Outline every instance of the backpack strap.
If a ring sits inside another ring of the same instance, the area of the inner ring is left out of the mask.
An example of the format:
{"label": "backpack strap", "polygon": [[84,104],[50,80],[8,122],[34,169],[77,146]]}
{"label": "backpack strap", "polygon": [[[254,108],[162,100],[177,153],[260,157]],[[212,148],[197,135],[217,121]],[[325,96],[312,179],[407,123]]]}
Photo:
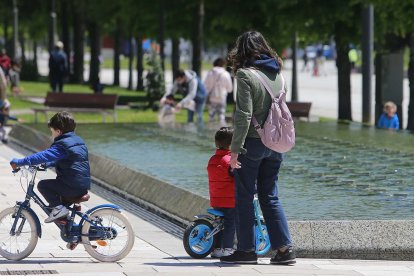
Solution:
{"label": "backpack strap", "polygon": [[[273,91],[271,87],[270,87],[268,83],[255,69],[251,68],[246,68],[257,77],[260,83],[264,86],[266,91],[268,92],[272,99],[273,101],[275,98],[274,94],[273,96]],[[261,128],[253,114],[252,117],[252,122],[256,130],[260,129]],[[282,74],[280,74],[282,79],[282,91],[285,92],[284,88],[285,84],[285,82],[284,78]]]}

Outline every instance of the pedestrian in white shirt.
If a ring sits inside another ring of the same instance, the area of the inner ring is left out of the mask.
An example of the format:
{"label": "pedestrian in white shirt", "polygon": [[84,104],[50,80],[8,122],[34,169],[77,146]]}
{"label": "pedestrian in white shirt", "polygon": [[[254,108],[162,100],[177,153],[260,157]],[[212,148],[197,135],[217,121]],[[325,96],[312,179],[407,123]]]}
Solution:
{"label": "pedestrian in white shirt", "polygon": [[225,60],[222,58],[217,58],[213,63],[213,68],[208,72],[204,82],[207,91],[209,116],[209,121],[214,121],[215,114],[217,114],[220,123],[225,124],[225,116],[227,101],[227,94],[232,92],[233,88],[231,77],[229,72],[224,69],[225,65]]}

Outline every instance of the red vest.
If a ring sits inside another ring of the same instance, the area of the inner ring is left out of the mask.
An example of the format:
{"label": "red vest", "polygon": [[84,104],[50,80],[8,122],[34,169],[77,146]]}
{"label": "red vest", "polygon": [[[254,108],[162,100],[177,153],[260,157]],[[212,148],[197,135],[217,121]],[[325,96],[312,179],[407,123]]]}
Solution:
{"label": "red vest", "polygon": [[231,152],[228,150],[223,150],[217,149],[215,155],[210,158],[207,169],[208,173],[209,182],[210,202],[210,207],[235,208],[235,190],[234,177],[229,175],[228,170],[229,169],[230,155]]}

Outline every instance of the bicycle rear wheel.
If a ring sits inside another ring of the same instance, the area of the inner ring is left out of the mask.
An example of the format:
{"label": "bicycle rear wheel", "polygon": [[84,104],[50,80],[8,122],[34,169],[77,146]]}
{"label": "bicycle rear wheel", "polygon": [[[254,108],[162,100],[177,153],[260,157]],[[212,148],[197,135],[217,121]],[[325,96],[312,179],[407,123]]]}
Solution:
{"label": "bicycle rear wheel", "polygon": [[118,211],[114,209],[104,208],[106,209],[99,209],[93,212],[89,215],[90,219],[94,224],[85,221],[82,227],[82,242],[84,245],[86,251],[94,258],[103,262],[114,262],[123,259],[131,250],[134,244],[135,236],[131,225],[126,217]]}
{"label": "bicycle rear wheel", "polygon": [[12,207],[4,210],[0,214],[0,255],[9,260],[22,260],[31,254],[35,248],[38,240],[38,238],[35,220],[29,212],[23,209],[19,218],[18,218],[14,235],[9,234],[16,217],[16,207]]}

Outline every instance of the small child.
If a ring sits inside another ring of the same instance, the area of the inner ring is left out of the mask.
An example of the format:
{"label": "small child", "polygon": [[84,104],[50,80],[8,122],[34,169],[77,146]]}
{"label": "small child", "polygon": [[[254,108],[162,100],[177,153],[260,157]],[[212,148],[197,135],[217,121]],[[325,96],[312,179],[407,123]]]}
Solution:
{"label": "small child", "polygon": [[210,206],[224,213],[224,227],[222,237],[221,248],[217,248],[212,252],[211,257],[215,258],[219,258],[223,256],[227,256],[232,254],[234,250],[233,250],[235,231],[235,189],[234,178],[229,166],[230,158],[230,145],[232,140],[233,130],[227,127],[222,127],[215,133],[215,143],[217,148],[215,154],[209,160],[207,169],[208,171],[209,184],[210,200]]}
{"label": "small child", "polygon": [[175,106],[175,100],[173,95],[169,95],[165,97],[165,98],[161,103],[162,106],[158,116],[158,119],[160,123],[170,123],[175,122],[175,115],[176,111]]}
{"label": "small child", "polygon": [[399,119],[397,113],[396,115],[397,110],[397,106],[391,101],[389,101],[384,104],[384,112],[380,117],[377,125],[379,129],[380,128],[392,130],[398,130],[399,128]]}
{"label": "small child", "polygon": [[17,118],[12,116],[10,116],[10,103],[6,98],[4,101],[0,101],[0,140],[4,143],[6,144],[8,142],[6,134],[6,131],[4,127],[7,123],[8,120],[21,121]]}
{"label": "small child", "polygon": [[90,187],[90,171],[87,146],[81,138],[74,133],[76,125],[75,121],[70,113],[64,111],[56,114],[49,121],[48,126],[52,134],[54,141],[49,149],[39,152],[21,159],[12,159],[10,163],[13,169],[27,165],[36,165],[46,163],[46,167],[55,167],[57,176],[56,179],[41,180],[38,184],[38,189],[49,204],[52,209],[45,223],[49,223],[68,215],[69,211],[66,207],[62,205],[61,197],[79,197],[87,194]]}

